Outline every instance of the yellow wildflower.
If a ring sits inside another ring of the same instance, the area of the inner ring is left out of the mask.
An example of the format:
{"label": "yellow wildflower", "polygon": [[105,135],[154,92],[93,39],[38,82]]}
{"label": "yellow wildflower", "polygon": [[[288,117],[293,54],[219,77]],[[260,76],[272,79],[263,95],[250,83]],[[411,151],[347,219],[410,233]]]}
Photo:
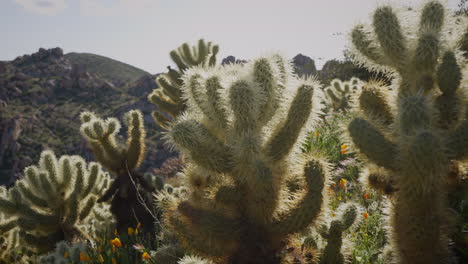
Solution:
{"label": "yellow wildflower", "polygon": [[117,229],[114,229],[114,235],[117,236],[118,236],[118,232]]}
{"label": "yellow wildflower", "polygon": [[340,146],[340,150],[341,148],[340,152],[343,156],[344,155],[348,152],[348,146],[345,144],[344,144]]}
{"label": "yellow wildflower", "polygon": [[142,258],[145,260],[149,260],[151,258],[149,254],[146,252],[145,251],[142,255]]}
{"label": "yellow wildflower", "polygon": [[127,231],[129,236],[132,236],[134,233],[134,229],[132,227],[128,227],[128,230]]}
{"label": "yellow wildflower", "polygon": [[111,244],[117,247],[122,247],[122,244],[119,238],[118,237],[114,238],[112,241],[111,239]]}
{"label": "yellow wildflower", "polygon": [[138,235],[139,233],[139,229],[136,229],[135,231],[135,235]]}
{"label": "yellow wildflower", "polygon": [[369,216],[368,212],[365,212],[362,214],[364,219],[367,219]]}
{"label": "yellow wildflower", "polygon": [[141,228],[141,223],[139,221],[136,228],[139,229]]}
{"label": "yellow wildflower", "polygon": [[319,136],[319,132],[317,131],[315,131],[314,134],[315,137],[318,137]]}
{"label": "yellow wildflower", "polygon": [[104,259],[101,253],[99,256],[99,262],[104,263]]}
{"label": "yellow wildflower", "polygon": [[340,179],[339,183],[340,187],[344,188],[345,190],[346,188],[347,180],[345,179]]}

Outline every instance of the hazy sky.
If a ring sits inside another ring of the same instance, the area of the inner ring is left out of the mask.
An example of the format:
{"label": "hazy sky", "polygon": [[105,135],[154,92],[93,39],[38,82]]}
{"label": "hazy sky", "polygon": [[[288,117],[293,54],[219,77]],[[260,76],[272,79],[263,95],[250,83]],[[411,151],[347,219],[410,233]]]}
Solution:
{"label": "hazy sky", "polygon": [[[35,52],[39,47],[50,48],[59,46],[66,52],[87,52],[102,55],[134,65],[152,73],[163,72],[166,66],[172,64],[167,52],[186,41],[194,43],[200,38],[211,40],[220,45],[220,58],[230,55],[247,59],[272,51],[280,51],[291,58],[299,52],[314,58],[319,67],[328,59],[342,57],[342,52],[348,42],[347,34],[355,23],[368,21],[370,12],[377,6],[384,3],[396,3],[417,6],[425,0],[254,0],[0,0],[0,60],[11,60],[20,55]],[[458,0],[448,0],[448,6],[452,8],[456,7]]]}

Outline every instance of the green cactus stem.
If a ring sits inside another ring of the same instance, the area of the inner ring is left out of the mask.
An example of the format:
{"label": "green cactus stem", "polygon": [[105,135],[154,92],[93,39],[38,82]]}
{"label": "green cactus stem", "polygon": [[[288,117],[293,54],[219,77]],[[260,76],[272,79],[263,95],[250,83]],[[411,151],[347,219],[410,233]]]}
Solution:
{"label": "green cactus stem", "polygon": [[0,224],[1,233],[17,227],[22,240],[32,249],[38,252],[46,252],[54,248],[55,244],[62,240],[72,241],[78,239],[90,238],[84,228],[94,217],[107,212],[101,211],[95,206],[96,200],[107,190],[110,179],[107,173],[104,173],[98,163],[86,163],[83,159],[77,156],[63,156],[58,159],[52,151],[43,151],[38,166],[27,167],[24,172],[25,177],[15,183],[12,188],[0,195],[0,208],[6,217]]}
{"label": "green cactus stem", "polygon": [[[392,257],[396,263],[405,264],[451,263],[448,236],[449,223],[447,193],[447,180],[454,163],[466,157],[468,152],[467,140],[466,104],[462,89],[462,68],[466,66],[464,61],[456,56],[457,51],[450,48],[457,46],[442,41],[448,32],[444,28],[445,22],[449,19],[442,4],[437,1],[429,1],[422,7],[418,28],[410,33],[402,27],[396,12],[389,6],[380,7],[374,12],[372,28],[374,33],[367,31],[365,26],[360,25],[355,28],[351,35],[356,52],[356,60],[372,69],[381,69],[394,74],[393,85],[394,93],[390,93],[388,87],[374,83],[364,87],[358,101],[361,115],[350,122],[348,128],[351,139],[362,155],[374,166],[367,175],[369,185],[391,196],[393,207],[390,221],[393,252]],[[396,102],[396,109],[390,108],[390,102]],[[451,32],[460,35],[463,42],[463,32]]]}

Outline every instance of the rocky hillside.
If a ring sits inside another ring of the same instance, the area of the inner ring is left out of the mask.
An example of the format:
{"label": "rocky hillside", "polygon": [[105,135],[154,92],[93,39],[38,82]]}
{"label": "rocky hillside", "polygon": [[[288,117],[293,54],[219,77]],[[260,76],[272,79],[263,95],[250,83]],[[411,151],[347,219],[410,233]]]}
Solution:
{"label": "rocky hillside", "polygon": [[112,81],[115,85],[119,86],[123,86],[129,83],[134,82],[143,77],[150,74],[140,69],[122,62],[117,61],[109,58],[93,54],[85,53],[69,53],[64,56],[73,64],[76,65],[80,65],[86,68],[89,72],[93,72],[106,79]]}
{"label": "rocky hillside", "polygon": [[[158,139],[159,132],[150,115],[154,107],[146,99],[146,95],[155,88],[153,76],[132,66],[99,56],[89,54],[81,55],[76,53],[64,55],[60,48],[48,49],[41,49],[34,54],[21,56],[12,61],[0,62],[0,184],[9,181],[12,175],[19,176],[24,167],[37,161],[40,152],[44,149],[53,149],[58,155],[69,154],[78,154],[92,160],[92,157],[79,133],[79,113],[85,110],[91,110],[103,116],[113,116],[121,118],[126,111],[137,108],[143,110],[148,131],[148,159],[142,168],[147,169],[151,166],[156,168],[170,155],[163,148]],[[93,59],[97,59],[95,63],[101,67],[94,66]]]}
{"label": "rocky hillside", "polygon": [[[156,126],[150,114],[156,108],[145,99],[149,93],[157,87],[155,81],[156,76],[124,63],[93,54],[81,53],[64,54],[61,48],[41,49],[34,54],[21,56],[12,61],[0,62],[0,184],[4,184],[13,178],[20,176],[23,168],[37,161],[40,152],[44,149],[53,149],[58,155],[69,154],[78,154],[92,160],[92,155],[88,150],[79,132],[79,113],[85,110],[93,111],[105,117],[113,116],[120,119],[129,109],[140,109],[144,113],[148,134],[148,156],[141,169],[158,168],[166,158],[172,154],[164,148],[159,139],[160,132]],[[327,62],[321,71],[317,71],[314,61],[309,57],[299,54],[292,59],[297,74],[301,76],[308,75],[316,75],[326,84],[333,78],[349,79],[353,75],[365,79],[371,76],[367,71],[357,68],[349,62],[331,61]],[[247,61],[229,56],[221,61],[222,64],[243,63]]]}

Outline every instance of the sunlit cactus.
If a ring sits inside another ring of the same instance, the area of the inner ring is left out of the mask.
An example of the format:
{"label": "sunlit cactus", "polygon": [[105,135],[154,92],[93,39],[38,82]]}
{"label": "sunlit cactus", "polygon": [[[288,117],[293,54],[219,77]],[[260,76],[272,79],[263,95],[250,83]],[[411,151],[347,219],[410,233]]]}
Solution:
{"label": "sunlit cactus", "polygon": [[[320,92],[319,85],[312,79],[300,80],[294,79],[289,63],[278,54],[270,57],[257,59],[244,65],[232,65],[213,69],[195,68],[188,71],[184,76],[183,92],[188,104],[187,114],[177,120],[171,127],[167,137],[186,155],[188,164],[184,174],[190,193],[188,199],[181,199],[158,197],[163,208],[165,221],[178,236],[185,248],[208,259],[225,263],[246,264],[280,263],[279,253],[290,235],[302,231],[312,224],[321,212],[325,197],[324,187],[327,179],[327,168],[322,161],[304,156],[299,149],[313,117],[314,107],[313,99]],[[300,177],[301,171],[305,186],[291,201],[285,181],[287,177]]]}
{"label": "sunlit cactus", "polygon": [[[446,22],[445,8],[437,1],[429,1],[422,8],[417,29],[411,31],[408,25],[403,26],[394,9],[389,6],[380,7],[374,12],[372,30],[363,25],[358,25],[351,33],[352,41],[356,50],[355,59],[370,68],[383,70],[393,74],[392,92],[376,83],[365,86],[358,101],[362,116],[352,120],[348,127],[350,137],[356,148],[372,165],[367,172],[369,185],[389,194],[392,200],[393,210],[391,217],[393,252],[393,262],[405,264],[451,263],[448,234],[449,227],[447,195],[447,178],[454,161],[465,159],[468,155],[468,122],[465,117],[467,104],[462,83],[465,61],[453,48],[458,46],[449,42],[447,26],[453,25]],[[451,28],[451,34],[463,36],[463,29]],[[393,109],[389,106],[393,103],[397,106]]]}
{"label": "sunlit cactus", "polygon": [[330,109],[334,112],[340,112],[345,113],[349,110],[351,102],[352,95],[358,91],[362,84],[360,80],[354,77],[348,81],[342,81],[338,79],[331,80],[331,85],[325,89],[326,100],[325,103],[326,107],[325,111],[328,112]]}
{"label": "sunlit cactus", "polygon": [[[0,195],[0,209],[6,217],[0,224],[0,231],[6,232],[13,228],[18,228],[21,239],[32,249],[39,252],[45,252],[53,248],[58,241],[64,240],[73,241],[77,239],[89,238],[89,234],[83,232],[85,226],[89,224],[92,218],[100,214],[95,205],[97,198],[105,192],[108,187],[110,179],[107,173],[104,173],[98,163],[86,163],[83,159],[77,156],[63,156],[58,159],[52,151],[43,151],[38,166],[30,166],[25,169],[25,176],[6,192]],[[105,219],[109,221],[113,219]]]}
{"label": "sunlit cactus", "polygon": [[144,157],[145,151],[145,131],[143,121],[143,116],[139,110],[132,110],[126,114],[125,119],[127,126],[127,138],[126,142],[120,142],[117,136],[121,127],[120,122],[114,118],[102,119],[90,112],[83,112],[81,115],[82,124],[80,129],[82,134],[88,142],[98,162],[116,176],[107,192],[100,197],[98,202],[107,201],[112,198],[111,207],[111,212],[115,215],[117,222],[117,228],[124,231],[129,227],[136,226],[138,222],[142,223],[144,230],[151,231],[154,225],[153,222],[155,216],[150,210],[152,207],[147,194],[152,192],[156,189],[146,181],[142,174],[136,172]]}
{"label": "sunlit cactus", "polygon": [[148,97],[148,99],[159,107],[159,111],[154,111],[152,115],[156,122],[162,127],[167,129],[170,120],[165,114],[169,115],[173,118],[177,118],[186,108],[185,100],[182,95],[182,91],[181,87],[183,83],[182,76],[186,70],[194,66],[213,67],[216,63],[216,56],[219,50],[219,46],[214,44],[211,42],[206,42],[202,39],[200,39],[197,46],[190,47],[188,43],[184,43],[177,49],[170,52],[170,56],[178,68],[178,71],[168,67],[168,72],[158,77],[156,81],[159,87],[160,88],[154,90]]}

